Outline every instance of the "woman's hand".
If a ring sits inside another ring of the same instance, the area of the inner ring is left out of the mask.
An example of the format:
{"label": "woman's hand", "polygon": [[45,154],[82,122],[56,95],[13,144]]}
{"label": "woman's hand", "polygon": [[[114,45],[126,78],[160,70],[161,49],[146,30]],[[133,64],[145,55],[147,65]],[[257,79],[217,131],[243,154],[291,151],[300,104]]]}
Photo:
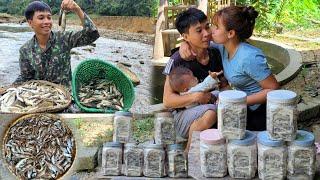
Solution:
{"label": "woman's hand", "polygon": [[189,61],[194,59],[196,57],[196,53],[193,52],[190,45],[185,41],[183,42],[182,42],[179,49],[179,53],[182,59]]}

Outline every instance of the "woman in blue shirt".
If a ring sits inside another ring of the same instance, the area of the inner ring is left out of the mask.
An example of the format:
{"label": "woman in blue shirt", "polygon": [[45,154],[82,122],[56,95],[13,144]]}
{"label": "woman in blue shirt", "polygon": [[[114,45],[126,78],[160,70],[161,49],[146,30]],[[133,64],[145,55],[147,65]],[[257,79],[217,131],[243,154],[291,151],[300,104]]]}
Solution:
{"label": "woman in blue shirt", "polygon": [[[213,43],[210,45],[219,49],[222,59],[224,75],[231,86],[238,90],[246,92],[247,94],[248,113],[247,118],[247,129],[252,130],[266,130],[266,96],[269,91],[279,88],[279,85],[267,64],[266,58],[261,50],[247,43],[246,39],[251,38],[258,12],[252,7],[229,6],[216,12],[213,18],[215,24],[212,30],[212,37]],[[194,55],[189,48],[188,43],[183,43],[179,50],[181,57],[185,59],[189,59]]]}

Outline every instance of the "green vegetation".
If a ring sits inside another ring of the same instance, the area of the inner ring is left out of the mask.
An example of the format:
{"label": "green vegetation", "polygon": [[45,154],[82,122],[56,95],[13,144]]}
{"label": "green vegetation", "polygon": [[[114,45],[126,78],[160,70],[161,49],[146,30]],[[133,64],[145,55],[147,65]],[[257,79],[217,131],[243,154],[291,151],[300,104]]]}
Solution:
{"label": "green vegetation", "polygon": [[152,140],[154,136],[154,117],[146,117],[148,118],[139,119],[135,119],[137,120],[133,121],[133,136],[134,140],[140,143],[147,141]]}
{"label": "green vegetation", "polygon": [[[132,0],[75,0],[78,4],[85,12],[90,13],[95,13],[100,15],[115,16],[144,16],[151,17],[155,16],[158,4],[158,0],[138,0],[140,1]],[[29,3],[34,0],[0,0],[0,12],[10,14],[23,15],[26,7]],[[58,13],[60,8],[61,2],[63,0],[43,0],[52,8],[53,14]]]}
{"label": "green vegetation", "polygon": [[315,28],[320,26],[320,0],[238,0],[236,4],[245,5],[250,5],[256,8],[259,12],[259,16],[257,20],[256,26],[256,30],[260,33],[266,33],[270,34],[270,32],[276,33],[282,31],[282,29],[287,30],[298,29],[302,30],[311,28]]}

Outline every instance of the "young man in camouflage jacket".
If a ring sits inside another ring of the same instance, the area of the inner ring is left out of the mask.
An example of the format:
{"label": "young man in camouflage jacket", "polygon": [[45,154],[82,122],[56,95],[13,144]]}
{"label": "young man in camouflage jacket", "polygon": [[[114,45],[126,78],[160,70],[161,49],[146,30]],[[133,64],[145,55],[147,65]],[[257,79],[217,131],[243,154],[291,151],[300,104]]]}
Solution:
{"label": "young man in camouflage jacket", "polygon": [[45,3],[40,1],[35,1],[29,4],[25,12],[25,16],[30,26],[36,34],[20,48],[20,58],[19,60],[21,73],[14,83],[24,82],[30,80],[44,80],[70,87],[71,73],[70,52],[72,48],[90,44],[100,37],[96,27],[92,21],[73,0],[63,0],[61,6],[62,10],[71,11],[77,14],[82,23],[83,29],[77,32],[52,32],[52,23],[53,25],[51,10],[49,6]]}

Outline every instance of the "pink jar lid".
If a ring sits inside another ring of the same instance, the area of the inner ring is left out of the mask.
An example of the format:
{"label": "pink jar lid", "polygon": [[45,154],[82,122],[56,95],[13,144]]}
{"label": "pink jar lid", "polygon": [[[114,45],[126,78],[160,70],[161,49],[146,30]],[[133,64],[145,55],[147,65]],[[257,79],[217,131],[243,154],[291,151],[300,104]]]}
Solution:
{"label": "pink jar lid", "polygon": [[209,129],[205,130],[201,132],[200,133],[200,140],[207,144],[218,144],[225,143],[226,140],[225,139],[222,135],[218,129]]}

